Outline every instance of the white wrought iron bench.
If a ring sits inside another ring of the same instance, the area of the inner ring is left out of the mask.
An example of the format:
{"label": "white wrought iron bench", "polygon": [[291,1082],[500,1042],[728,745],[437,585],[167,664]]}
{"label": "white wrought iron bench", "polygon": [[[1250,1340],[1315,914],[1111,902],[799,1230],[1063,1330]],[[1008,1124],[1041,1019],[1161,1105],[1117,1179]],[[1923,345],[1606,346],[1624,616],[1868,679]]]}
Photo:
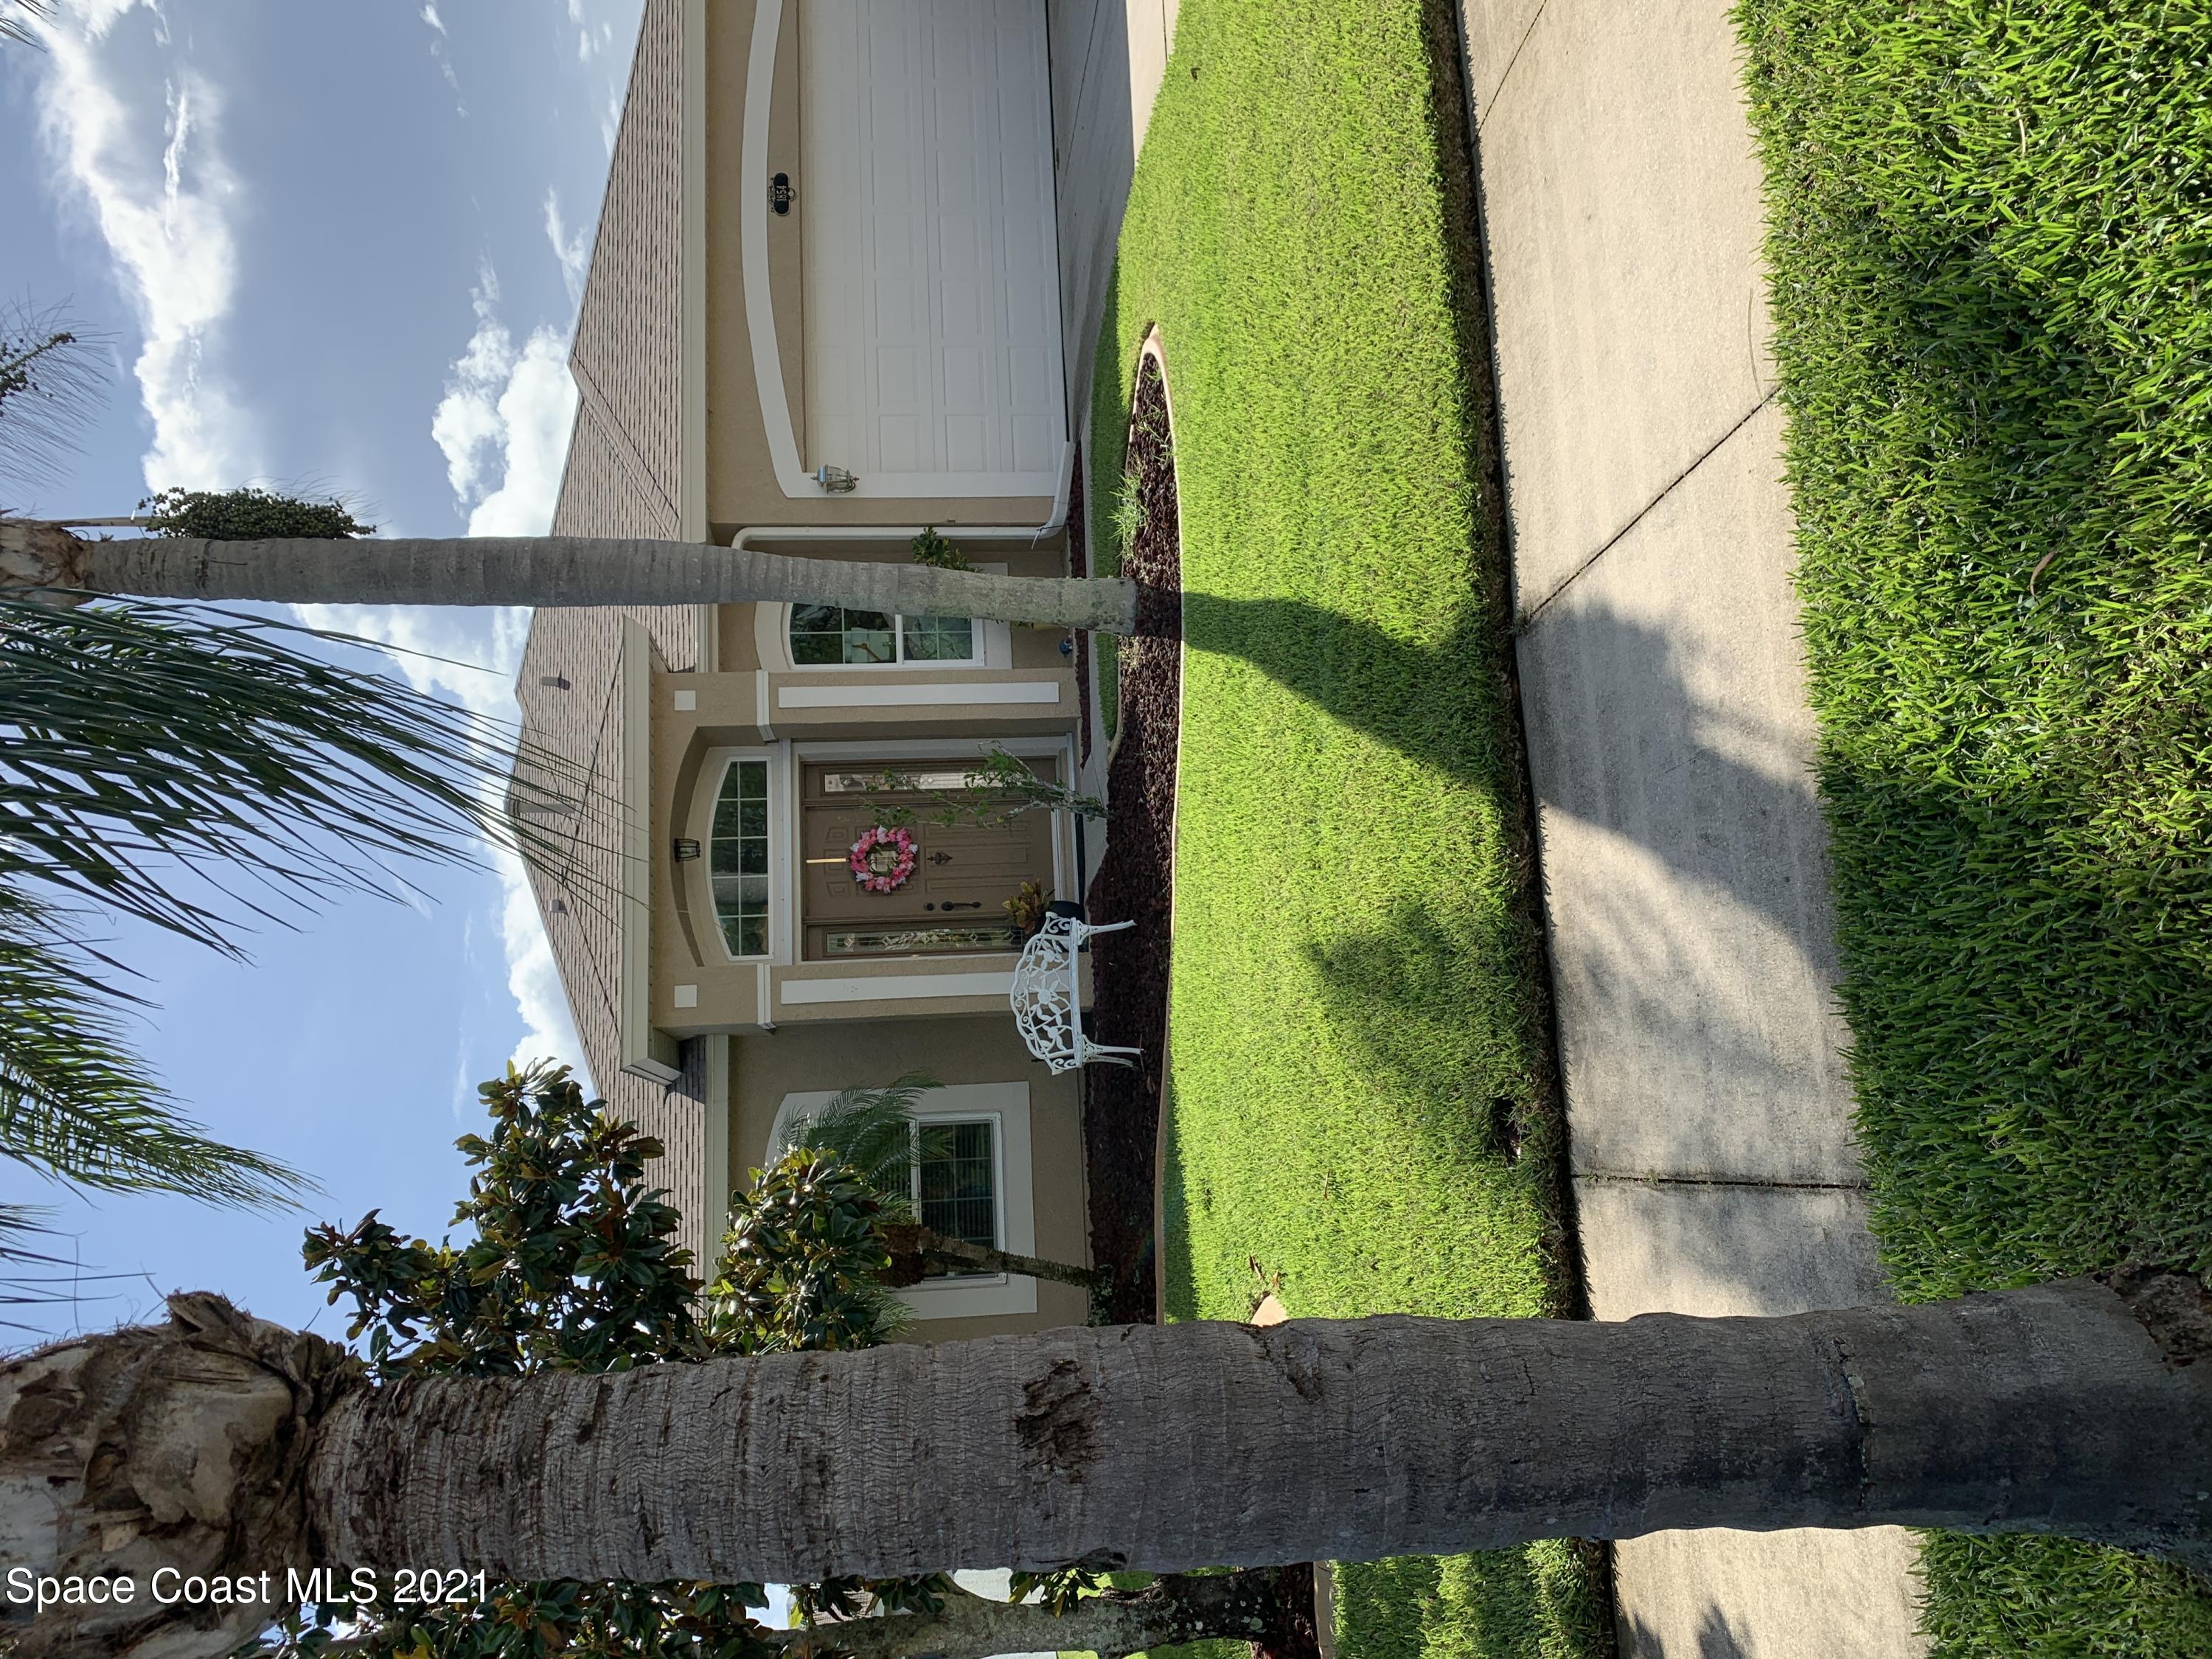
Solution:
{"label": "white wrought iron bench", "polygon": [[1079,954],[1090,936],[1134,927],[1133,921],[1091,927],[1073,916],[1055,911],[1047,914],[1040,932],[1027,942],[1016,968],[1010,1001],[1026,1048],[1056,1073],[1075,1070],[1096,1059],[1134,1066],[1142,1049],[1091,1043],[1081,1032]]}

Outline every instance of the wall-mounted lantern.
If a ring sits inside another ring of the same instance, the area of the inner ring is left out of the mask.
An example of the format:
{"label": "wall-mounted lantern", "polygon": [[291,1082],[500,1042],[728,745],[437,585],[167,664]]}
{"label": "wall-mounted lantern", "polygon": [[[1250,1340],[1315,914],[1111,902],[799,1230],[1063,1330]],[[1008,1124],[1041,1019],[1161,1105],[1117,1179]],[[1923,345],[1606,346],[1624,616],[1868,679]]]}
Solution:
{"label": "wall-mounted lantern", "polygon": [[672,854],[674,860],[678,862],[696,861],[701,856],[701,844],[698,840],[691,838],[676,838],[672,844]]}
{"label": "wall-mounted lantern", "polygon": [[830,493],[850,493],[855,489],[858,481],[854,474],[842,467],[824,464],[813,475],[815,482],[824,490]]}

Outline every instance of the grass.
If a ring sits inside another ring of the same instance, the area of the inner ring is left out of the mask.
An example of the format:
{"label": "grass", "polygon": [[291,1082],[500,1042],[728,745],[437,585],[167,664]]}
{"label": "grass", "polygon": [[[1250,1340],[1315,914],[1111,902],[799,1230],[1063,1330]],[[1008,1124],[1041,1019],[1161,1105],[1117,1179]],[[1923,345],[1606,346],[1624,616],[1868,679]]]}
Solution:
{"label": "grass", "polygon": [[[1183,0],[1175,48],[1134,179],[1098,360],[1091,462],[1092,546],[1107,545],[1139,344],[1156,323],[1166,344],[1181,504],[1188,653],[1182,714],[1164,1214],[1170,1317],[1246,1317],[1259,1287],[1249,1261],[1282,1274],[1282,1298],[1295,1315],[1545,1315],[1565,1305],[1552,1157],[1558,1146],[1510,701],[1501,574],[1466,366],[1470,319],[1447,228],[1466,209],[1440,156],[1431,54],[1440,11],[1413,0]],[[1602,1588],[1588,1556],[1558,1542],[1496,1555],[1346,1566],[1340,1574],[1339,1644],[1346,1659],[1408,1659],[1425,1653],[1560,1659],[1607,1650]],[[1498,1128],[1509,1120],[1527,1139],[1516,1163]]]}
{"label": "grass", "polygon": [[[2212,104],[2203,97],[2212,19],[2206,0],[1747,0],[1739,11],[1771,196],[1770,256],[1799,532],[1805,629],[1832,847],[1860,1118],[1883,1255],[1904,1295],[1923,1299],[2090,1270],[2130,1259],[2212,1270]],[[1940,1655],[2165,1655],[2212,1652],[2212,1603],[2173,1571],[2066,1543],[1931,1540],[1927,1619]]]}

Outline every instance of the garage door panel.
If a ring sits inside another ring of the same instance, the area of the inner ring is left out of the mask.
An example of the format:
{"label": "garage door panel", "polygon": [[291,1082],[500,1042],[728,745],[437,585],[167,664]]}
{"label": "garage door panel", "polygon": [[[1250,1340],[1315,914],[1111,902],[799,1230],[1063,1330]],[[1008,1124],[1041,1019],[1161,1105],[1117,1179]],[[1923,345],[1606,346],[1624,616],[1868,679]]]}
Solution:
{"label": "garage door panel", "polygon": [[891,471],[910,471],[922,470],[927,457],[921,422],[918,417],[883,416],[876,421],[877,447],[883,470]]}
{"label": "garage door panel", "polygon": [[802,0],[803,149],[799,191],[805,239],[806,465],[838,465],[860,476],[908,475],[884,482],[883,492],[1048,494],[1055,484],[1066,435],[1042,8],[1023,0]]}

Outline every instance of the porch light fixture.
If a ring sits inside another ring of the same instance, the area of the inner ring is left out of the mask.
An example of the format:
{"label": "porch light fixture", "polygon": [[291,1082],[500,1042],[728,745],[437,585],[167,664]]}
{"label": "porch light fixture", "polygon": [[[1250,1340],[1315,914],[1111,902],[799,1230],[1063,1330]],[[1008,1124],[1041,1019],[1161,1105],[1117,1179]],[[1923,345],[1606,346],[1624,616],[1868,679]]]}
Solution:
{"label": "porch light fixture", "polygon": [[676,838],[672,844],[672,855],[675,861],[680,862],[697,860],[701,855],[701,844],[698,840],[691,838]]}
{"label": "porch light fixture", "polygon": [[855,489],[858,481],[854,474],[842,467],[824,464],[818,467],[813,477],[817,484],[828,493],[850,493]]}

